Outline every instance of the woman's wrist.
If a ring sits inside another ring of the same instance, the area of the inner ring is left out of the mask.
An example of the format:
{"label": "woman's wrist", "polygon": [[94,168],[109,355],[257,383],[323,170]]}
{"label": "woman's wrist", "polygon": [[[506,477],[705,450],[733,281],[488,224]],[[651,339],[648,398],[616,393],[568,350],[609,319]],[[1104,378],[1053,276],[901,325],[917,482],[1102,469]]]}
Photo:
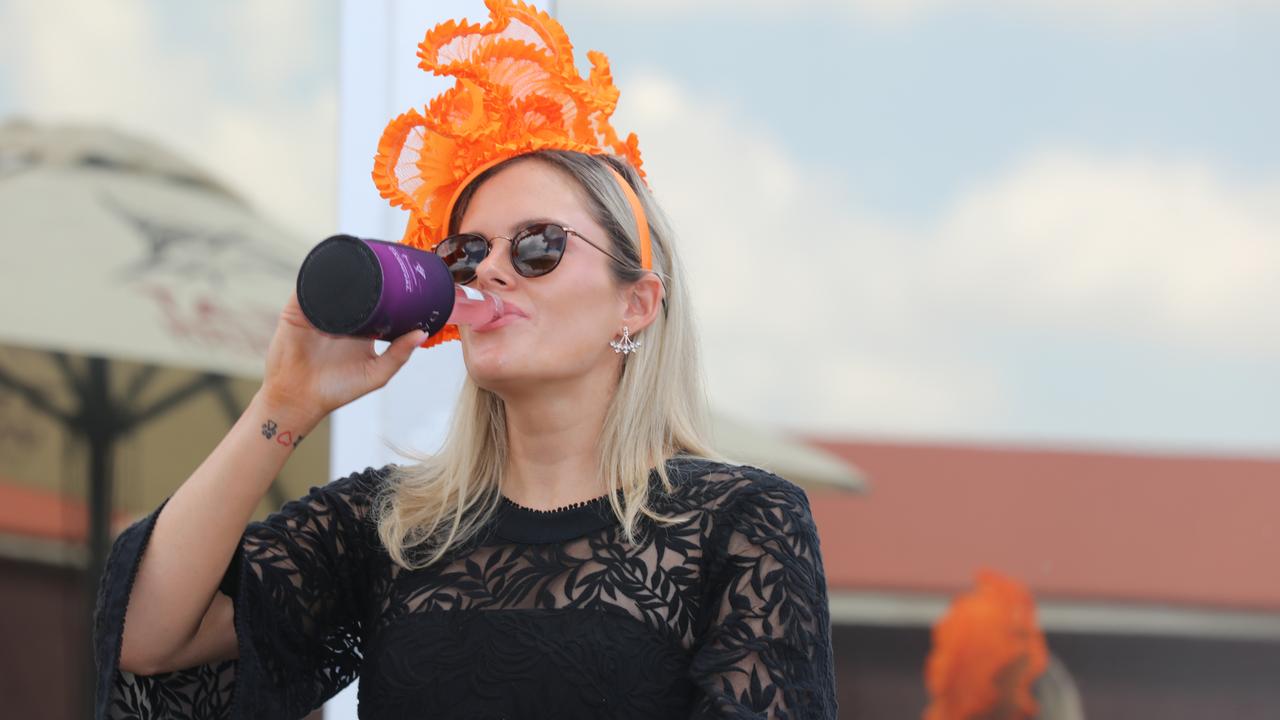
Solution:
{"label": "woman's wrist", "polygon": [[264,388],[256,393],[245,413],[257,427],[265,440],[291,449],[297,447],[315,428],[323,420],[325,413],[317,409],[308,407],[298,402],[276,396]]}

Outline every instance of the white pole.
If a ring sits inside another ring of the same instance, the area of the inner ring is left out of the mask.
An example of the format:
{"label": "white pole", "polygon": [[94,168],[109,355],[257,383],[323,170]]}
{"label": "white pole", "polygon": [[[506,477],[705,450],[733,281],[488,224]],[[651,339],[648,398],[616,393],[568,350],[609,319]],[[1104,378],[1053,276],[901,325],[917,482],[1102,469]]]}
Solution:
{"label": "white pole", "polygon": [[[451,17],[482,21],[488,16],[481,0],[342,0],[340,12],[338,138],[338,226],[334,232],[397,241],[403,233],[408,213],[391,207],[379,196],[370,175],[378,141],[387,121],[410,108],[421,108],[432,97],[453,84],[451,79],[436,78],[417,68],[416,48],[428,28]],[[427,351],[419,351],[386,387],[335,412],[331,421],[331,474],[336,477],[397,460],[384,441],[429,453],[438,447],[465,372],[457,342]],[[325,704],[325,717],[331,720],[357,720],[356,683]]]}

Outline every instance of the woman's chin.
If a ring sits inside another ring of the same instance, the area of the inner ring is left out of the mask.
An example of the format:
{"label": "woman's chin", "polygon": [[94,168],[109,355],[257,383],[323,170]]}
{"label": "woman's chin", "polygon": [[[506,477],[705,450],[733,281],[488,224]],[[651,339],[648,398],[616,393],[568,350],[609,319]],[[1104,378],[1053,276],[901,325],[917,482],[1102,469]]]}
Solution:
{"label": "woman's chin", "polygon": [[464,362],[468,374],[473,381],[482,388],[493,391],[509,387],[514,383],[518,384],[527,372],[523,365],[509,349],[498,345],[481,342],[464,348]]}

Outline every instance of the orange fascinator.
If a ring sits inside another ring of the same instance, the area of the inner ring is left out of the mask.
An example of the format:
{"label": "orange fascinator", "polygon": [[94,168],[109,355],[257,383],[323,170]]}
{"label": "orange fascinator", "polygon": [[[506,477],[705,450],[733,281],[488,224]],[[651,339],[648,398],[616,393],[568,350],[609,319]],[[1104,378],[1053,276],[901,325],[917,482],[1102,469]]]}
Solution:
{"label": "orange fascinator", "polygon": [[[456,77],[455,86],[431,100],[421,113],[414,108],[390,121],[381,138],[372,175],[382,197],[411,213],[402,243],[431,251],[447,233],[451,211],[463,189],[485,170],[507,159],[542,149],[570,150],[588,154],[620,154],[643,176],[637,138],[633,133],[621,140],[609,121],[619,96],[603,53],[589,51],[590,73],[583,79],[574,65],[572,44],[561,25],[544,12],[523,3],[509,0],[485,0],[490,16],[487,24],[448,21],[429,30],[419,48],[420,68],[433,74]],[[651,268],[648,229],[639,200],[625,180],[614,172],[633,209],[640,232],[642,265]],[[422,345],[428,347],[458,337],[457,326],[449,325]]]}
{"label": "orange fascinator", "polygon": [[1044,636],[1037,625],[1034,602],[1028,590],[1017,582],[988,570],[979,571],[976,589],[955,599],[947,613],[933,628],[933,646],[926,664],[926,682],[931,701],[923,720],[968,720],[979,717],[1032,718],[1039,711],[1032,694],[1032,684],[1048,667],[1048,651]]}

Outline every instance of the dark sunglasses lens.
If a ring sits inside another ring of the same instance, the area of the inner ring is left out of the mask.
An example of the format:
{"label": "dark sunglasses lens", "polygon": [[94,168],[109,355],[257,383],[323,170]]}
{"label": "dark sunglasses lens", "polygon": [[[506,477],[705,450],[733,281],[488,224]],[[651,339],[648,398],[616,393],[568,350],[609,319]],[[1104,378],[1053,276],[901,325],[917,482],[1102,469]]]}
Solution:
{"label": "dark sunglasses lens", "polygon": [[555,225],[543,224],[533,226],[522,231],[516,236],[514,265],[517,272],[526,277],[537,277],[551,272],[559,263],[564,254],[568,236],[564,229]]}
{"label": "dark sunglasses lens", "polygon": [[474,279],[478,266],[488,254],[488,244],[483,237],[472,235],[456,235],[445,238],[437,246],[435,251],[445,262],[455,283],[464,284]]}

